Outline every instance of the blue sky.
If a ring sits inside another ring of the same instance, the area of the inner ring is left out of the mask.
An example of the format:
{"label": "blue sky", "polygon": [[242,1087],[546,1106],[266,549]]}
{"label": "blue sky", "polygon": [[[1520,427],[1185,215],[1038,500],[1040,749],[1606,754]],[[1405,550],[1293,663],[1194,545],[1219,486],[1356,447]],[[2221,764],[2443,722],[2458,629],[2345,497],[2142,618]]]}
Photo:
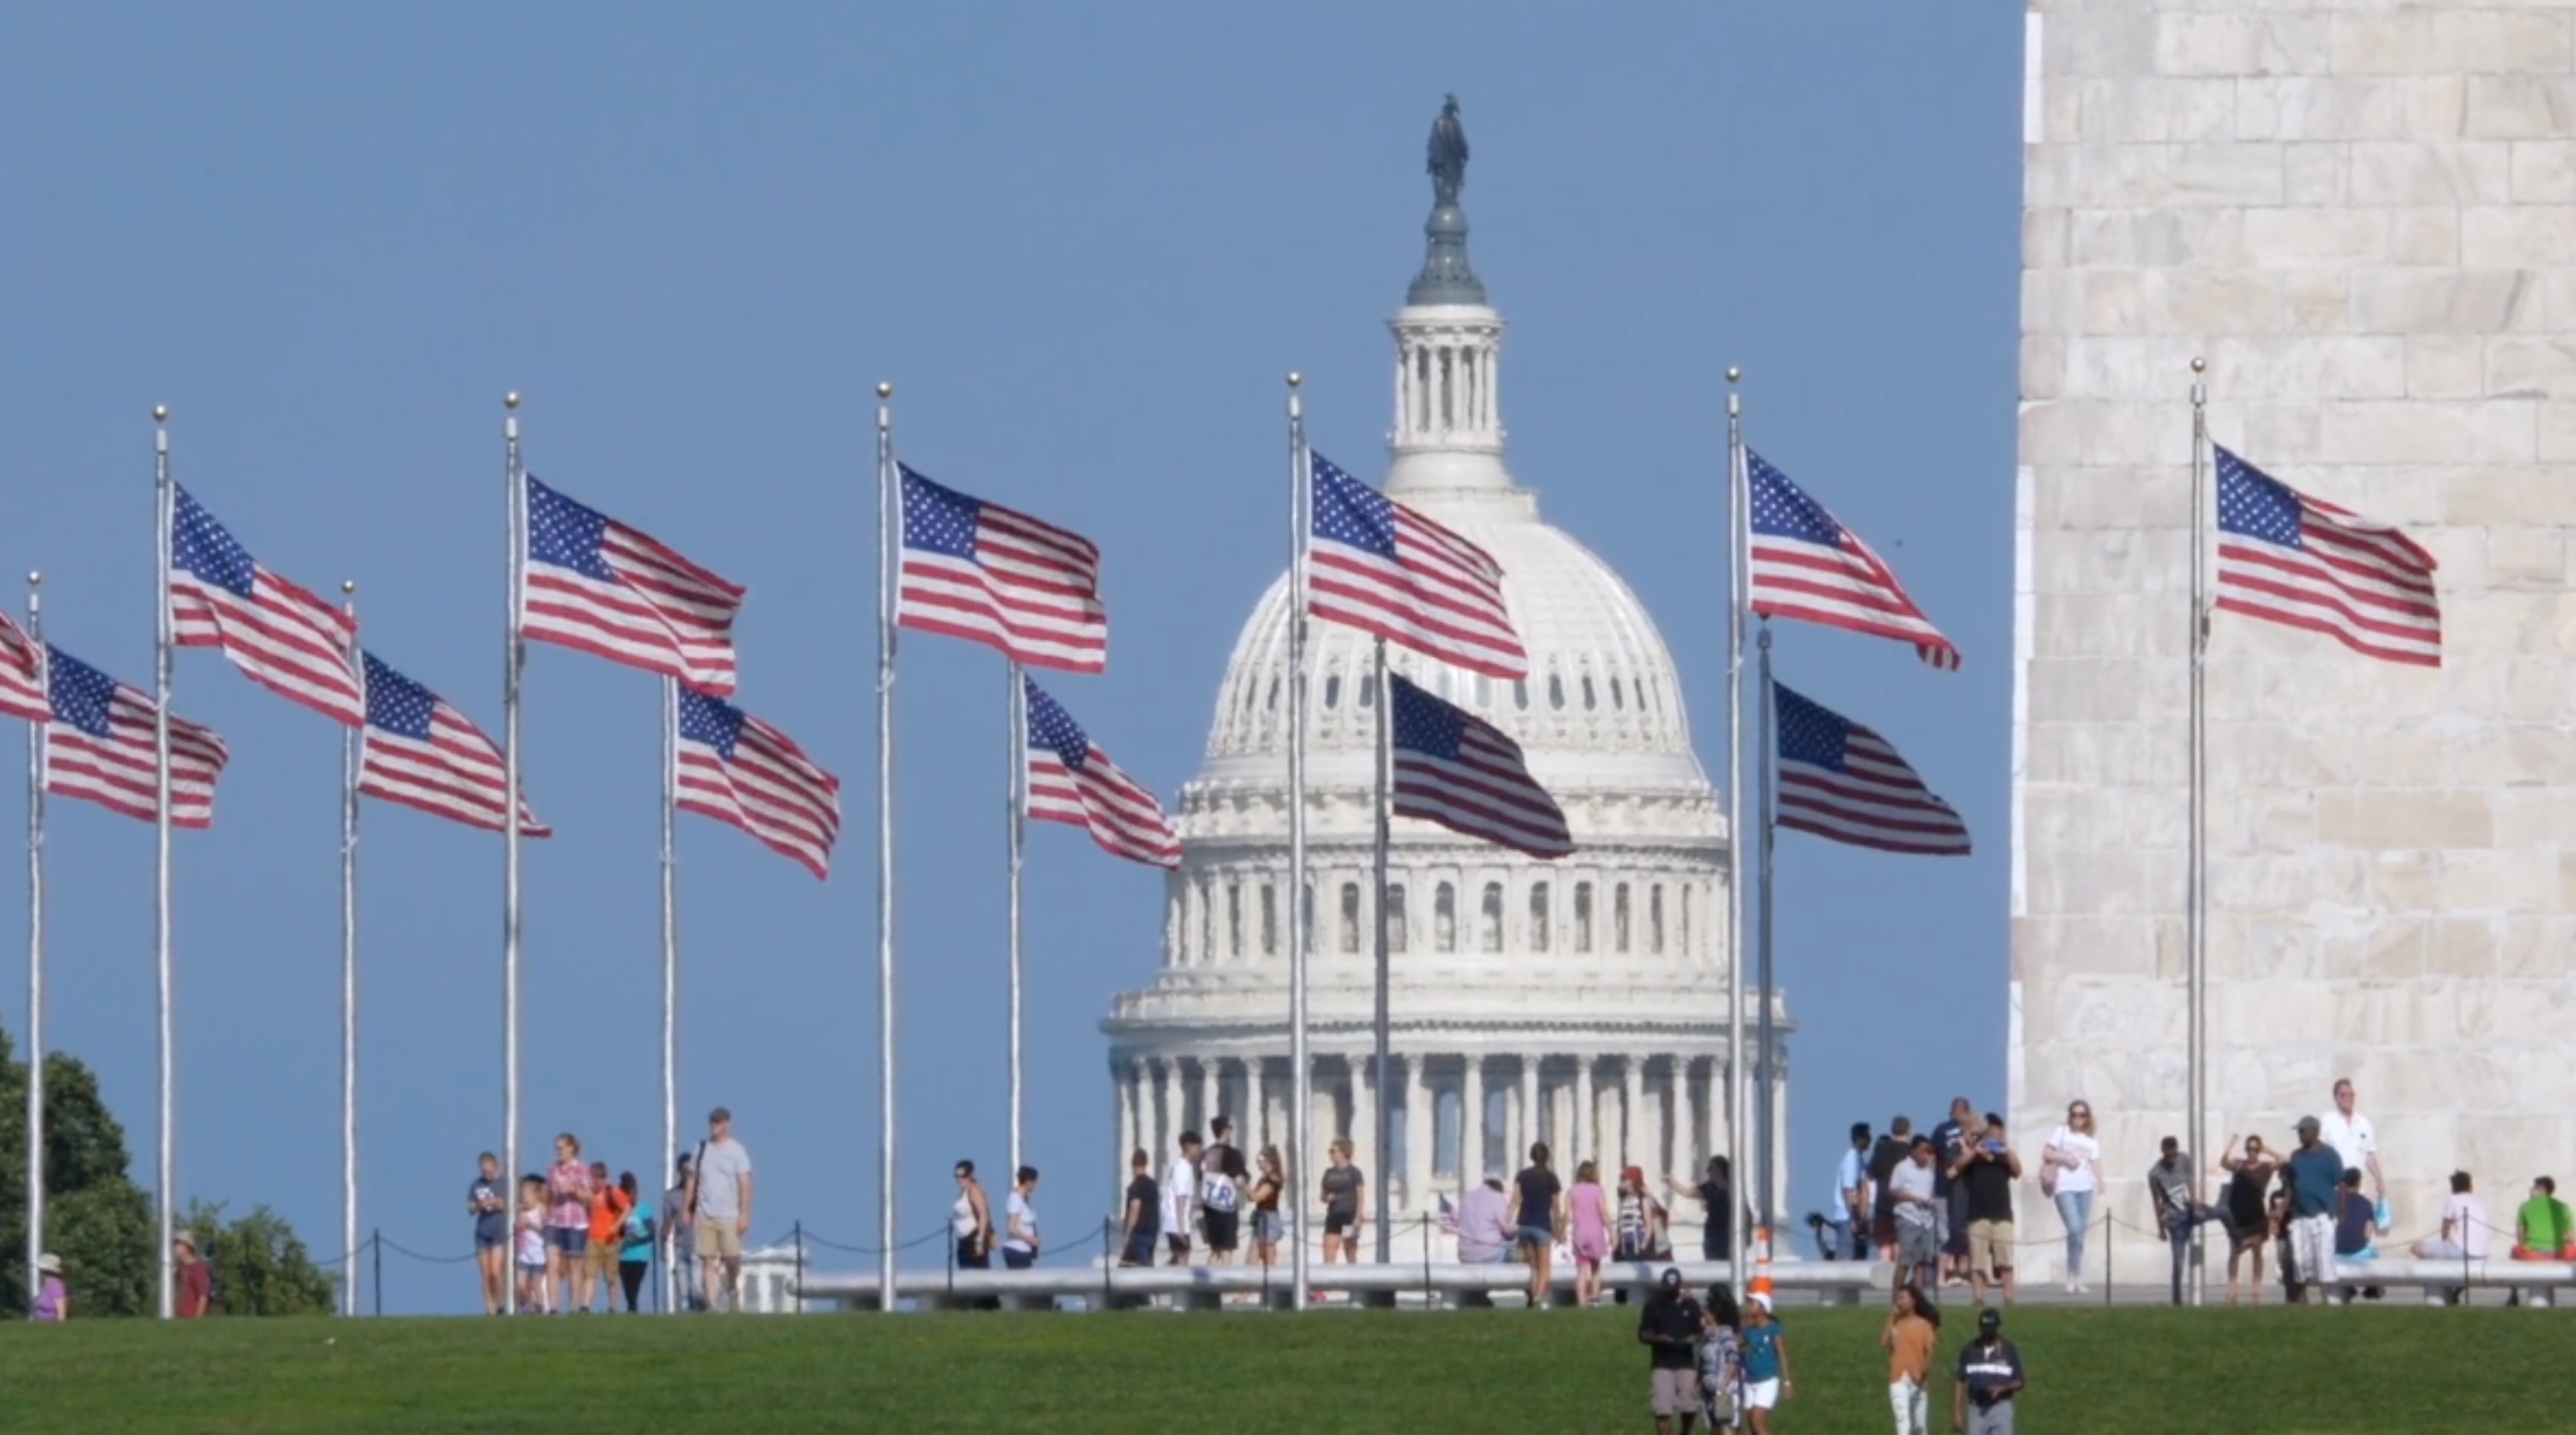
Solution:
{"label": "blue sky", "polygon": [[[1113,669],[1058,692],[1125,766],[1168,796],[1195,769],[1222,664],[1278,553],[1279,375],[1305,371],[1316,446],[1353,458],[1383,451],[1390,315],[1420,257],[1421,139],[1445,91],[1459,93],[1476,152],[1468,196],[1477,266],[1511,322],[1503,390],[1515,472],[1651,605],[1684,671],[1703,756],[1722,766],[1721,371],[1743,364],[1752,442],[1880,546],[1968,657],[1963,673],[1933,675],[1900,646],[1804,628],[1781,635],[1781,675],[1895,740],[1972,824],[1976,858],[1908,861],[1782,837],[1778,966],[1794,1012],[1793,1202],[1815,1204],[1841,1124],[1967,1093],[1999,1104],[2004,1074],[2019,21],[2006,7],[1347,5],[1288,11],[1138,5],[369,7],[16,5],[1,16],[0,413],[0,566],[44,569],[50,635],[131,682],[151,673],[150,405],[170,403],[179,477],[269,565],[318,589],[356,578],[368,646],[497,729],[504,600],[499,395],[521,389],[532,470],[747,585],[743,699],[844,776],[852,826],[828,884],[711,823],[683,826],[684,1115],[730,1103],[763,1173],[760,1225],[864,1242],[875,1228],[870,384],[895,380],[904,454],[932,476],[1087,530],[1107,551]],[[325,1255],[337,1249],[337,731],[203,652],[180,657],[177,707],[231,740],[216,833],[178,839],[179,1171],[185,1194],[275,1206]],[[528,852],[526,1140],[571,1127],[618,1167],[658,1162],[655,684],[643,675],[542,648],[530,658],[525,746],[530,801],[563,835]],[[907,645],[900,711],[904,1228],[928,1229],[954,1156],[1003,1162],[1000,675],[984,651],[927,640]],[[364,842],[366,1223],[416,1251],[463,1251],[462,1185],[500,1118],[497,838],[372,805]],[[1032,1159],[1056,1172],[1058,1225],[1094,1218],[1108,1107],[1099,1016],[1158,966],[1159,880],[1045,828],[1029,859]],[[150,829],[57,802],[51,840],[50,1037],[98,1067],[149,1184],[153,1093]],[[390,1258],[389,1309],[460,1309],[471,1277]],[[0,1015],[23,1032],[23,979],[10,977]]]}

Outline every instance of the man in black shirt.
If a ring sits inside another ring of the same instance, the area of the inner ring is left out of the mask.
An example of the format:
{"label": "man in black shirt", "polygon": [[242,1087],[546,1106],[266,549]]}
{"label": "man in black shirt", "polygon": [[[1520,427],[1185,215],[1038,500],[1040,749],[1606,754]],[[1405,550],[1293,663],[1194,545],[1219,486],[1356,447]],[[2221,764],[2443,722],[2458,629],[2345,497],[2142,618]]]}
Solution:
{"label": "man in black shirt", "polygon": [[1650,1402],[1658,1435],[1674,1435],[1676,1419],[1681,1435],[1689,1435],[1699,1408],[1696,1344],[1702,1321],[1700,1305],[1685,1292],[1681,1272],[1668,1267],[1641,1310],[1637,1339],[1650,1349]]}
{"label": "man in black shirt", "polygon": [[1676,1194],[1689,1196],[1702,1203],[1704,1216],[1703,1239],[1703,1259],[1710,1262],[1729,1260],[1731,1251],[1731,1177],[1728,1157],[1721,1155],[1710,1158],[1705,1178],[1694,1182],[1679,1174],[1666,1176],[1667,1187]]}
{"label": "man in black shirt", "polygon": [[1127,1187],[1123,1248],[1119,1263],[1125,1267],[1152,1266],[1160,1223],[1161,1205],[1159,1184],[1150,1173],[1150,1159],[1147,1152],[1139,1148],[1131,1156],[1131,1180]]}
{"label": "man in black shirt", "polygon": [[1962,1348],[1955,1372],[1952,1430],[1972,1435],[2013,1435],[2013,1401],[2025,1382],[2025,1371],[2016,1346],[2001,1337],[2001,1314],[1989,1308],[1979,1314],[1977,1339]]}
{"label": "man in black shirt", "polygon": [[1982,1306],[1989,1272],[2000,1281],[2006,1305],[2015,1300],[2012,1187],[2022,1174],[2021,1164],[2009,1144],[2003,1117],[1991,1112],[1986,1114],[1984,1135],[1972,1145],[1966,1158],[1951,1173],[1954,1180],[1963,1183],[1967,1192],[1970,1277],[1975,1300]]}
{"label": "man in black shirt", "polygon": [[1948,1118],[1934,1127],[1936,1222],[1943,1259],[1942,1284],[1967,1282],[1967,1221],[1964,1190],[1949,1174],[1966,1157],[1974,1108],[1966,1097],[1960,1095],[1951,1102]]}

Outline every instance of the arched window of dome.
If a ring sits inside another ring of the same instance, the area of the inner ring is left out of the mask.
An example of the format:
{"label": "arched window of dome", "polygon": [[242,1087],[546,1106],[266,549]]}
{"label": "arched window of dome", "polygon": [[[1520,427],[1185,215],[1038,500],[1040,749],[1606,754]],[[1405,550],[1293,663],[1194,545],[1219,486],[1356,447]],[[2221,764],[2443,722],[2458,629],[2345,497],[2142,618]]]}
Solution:
{"label": "arched window of dome", "polygon": [[1614,675],[1608,680],[1611,703],[1614,711],[1624,711],[1626,705],[1624,700],[1622,679]]}
{"label": "arched window of dome", "polygon": [[1526,711],[1531,703],[1527,680],[1515,680],[1513,687],[1515,710]]}
{"label": "arched window of dome", "polygon": [[1592,677],[1586,673],[1581,679],[1582,706],[1585,711],[1594,711],[1597,706],[1595,686]]}
{"label": "arched window of dome", "polygon": [[1360,678],[1358,690],[1358,706],[1363,709],[1371,709],[1375,703],[1376,680],[1373,673]]}
{"label": "arched window of dome", "polygon": [[1338,707],[1342,686],[1342,678],[1337,671],[1328,675],[1325,680],[1323,690],[1323,707],[1329,710]]}
{"label": "arched window of dome", "polygon": [[1435,890],[1434,935],[1436,950],[1445,953],[1456,951],[1456,901],[1454,885],[1445,881],[1438,884]]}
{"label": "arched window of dome", "polygon": [[1263,705],[1265,711],[1276,713],[1279,708],[1280,680],[1275,674],[1269,681]]}
{"label": "arched window of dome", "polygon": [[1275,886],[1265,882],[1259,887],[1260,951],[1263,956],[1277,955],[1279,930]]}
{"label": "arched window of dome", "polygon": [[1480,950],[1486,953],[1500,953],[1502,949],[1503,891],[1501,883],[1489,882],[1483,887],[1480,905]]}
{"label": "arched window of dome", "polygon": [[1237,959],[1245,955],[1244,918],[1241,884],[1237,882],[1228,882],[1225,891],[1226,918],[1228,934],[1226,954]]}
{"label": "arched window of dome", "polygon": [[1355,881],[1342,884],[1340,891],[1340,950],[1345,954],[1357,954],[1363,925],[1360,903],[1360,887]]}
{"label": "arched window of dome", "polygon": [[1648,910],[1648,943],[1650,954],[1664,956],[1666,949],[1665,888],[1663,884],[1657,883],[1650,888]]}
{"label": "arched window of dome", "polygon": [[1409,933],[1406,910],[1406,890],[1402,884],[1391,883],[1386,887],[1384,917],[1387,947],[1391,954],[1404,954],[1409,948]]}
{"label": "arched window of dome", "polygon": [[1613,949],[1616,954],[1625,955],[1631,953],[1631,912],[1630,885],[1624,881],[1615,885],[1613,895]]}
{"label": "arched window of dome", "polygon": [[1529,939],[1531,950],[1536,953],[1547,953],[1550,948],[1550,889],[1548,881],[1540,880],[1532,884],[1529,893]]}
{"label": "arched window of dome", "polygon": [[1473,705],[1480,709],[1490,709],[1493,705],[1492,678],[1483,674],[1478,674],[1472,679]]}
{"label": "arched window of dome", "polygon": [[1317,949],[1317,907],[1315,886],[1311,882],[1303,889],[1299,912],[1305,946],[1311,952]]}
{"label": "arched window of dome", "polygon": [[1677,952],[1685,957],[1692,954],[1692,926],[1691,913],[1695,904],[1696,890],[1694,884],[1684,883],[1678,886],[1676,895],[1678,908],[1677,918],[1678,932]]}
{"label": "arched window of dome", "polygon": [[1575,883],[1573,906],[1573,950],[1578,954],[1589,954],[1593,949],[1593,883],[1585,881]]}
{"label": "arched window of dome", "polygon": [[1551,671],[1548,678],[1548,695],[1549,705],[1552,710],[1564,710],[1566,703],[1566,696],[1562,676]]}

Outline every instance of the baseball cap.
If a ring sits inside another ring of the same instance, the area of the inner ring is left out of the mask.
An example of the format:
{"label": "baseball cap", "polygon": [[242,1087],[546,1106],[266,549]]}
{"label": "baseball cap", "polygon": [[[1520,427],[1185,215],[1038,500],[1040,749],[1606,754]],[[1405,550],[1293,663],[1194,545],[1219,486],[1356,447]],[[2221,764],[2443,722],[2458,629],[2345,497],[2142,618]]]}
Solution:
{"label": "baseball cap", "polygon": [[2296,1124],[2296,1130],[2303,1134],[2315,1133],[2321,1131],[2321,1123],[2317,1117],[2311,1115],[2302,1117]]}
{"label": "baseball cap", "polygon": [[1751,1302],[1758,1305],[1765,1311],[1771,1311],[1775,1309],[1772,1296],[1766,1292],[1756,1292],[1750,1296]]}
{"label": "baseball cap", "polygon": [[2002,1320],[2000,1312],[1990,1308],[1981,1311],[1978,1318],[1978,1327],[1981,1333],[1991,1334],[1999,1330]]}

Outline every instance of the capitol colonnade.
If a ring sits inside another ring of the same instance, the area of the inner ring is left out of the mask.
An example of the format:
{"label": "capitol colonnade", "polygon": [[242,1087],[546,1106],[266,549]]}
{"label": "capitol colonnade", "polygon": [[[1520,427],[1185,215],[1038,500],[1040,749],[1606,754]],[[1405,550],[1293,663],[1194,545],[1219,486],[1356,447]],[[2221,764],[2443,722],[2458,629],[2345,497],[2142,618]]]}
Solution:
{"label": "capitol colonnade", "polygon": [[[1581,1159],[1599,1160],[1608,1185],[1622,1166],[1638,1165],[1658,1192],[1667,1173],[1694,1172],[1725,1147],[1727,1101],[1725,1057],[1645,1052],[1605,1054],[1441,1052],[1427,1039],[1392,1059],[1398,1124],[1390,1142],[1397,1160],[1393,1192],[1399,1208],[1424,1213],[1436,1207],[1435,1193],[1453,1194],[1484,1176],[1507,1177],[1521,1165],[1532,1140],[1548,1142],[1565,1177]],[[1127,1056],[1116,1089],[1120,1149],[1168,1154],[1185,1131],[1205,1137],[1212,1115],[1229,1115],[1247,1156],[1271,1143],[1289,1152],[1290,1061],[1284,1052],[1219,1054],[1204,1050],[1196,1055]],[[1310,1091],[1311,1147],[1320,1162],[1330,1140],[1346,1136],[1363,1156],[1374,1147],[1375,1085],[1367,1054],[1318,1055]]]}

